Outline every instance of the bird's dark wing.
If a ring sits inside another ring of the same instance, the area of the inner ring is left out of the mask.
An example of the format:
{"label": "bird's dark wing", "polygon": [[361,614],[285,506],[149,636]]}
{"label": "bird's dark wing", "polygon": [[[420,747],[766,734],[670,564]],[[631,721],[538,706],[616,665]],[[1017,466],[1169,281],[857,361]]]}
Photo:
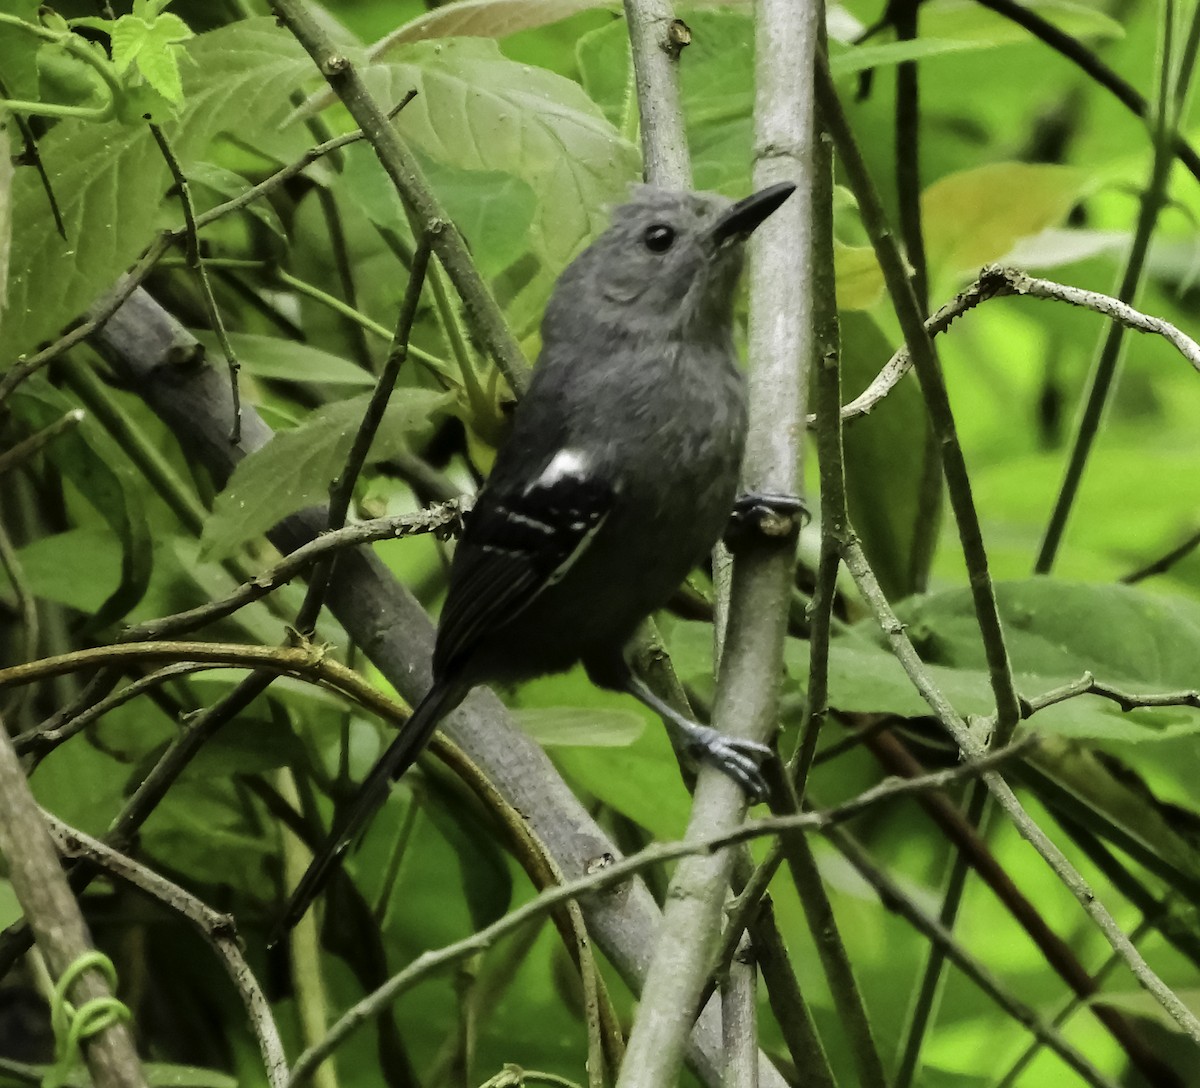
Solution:
{"label": "bird's dark wing", "polygon": [[608,482],[579,472],[544,475],[523,489],[484,489],[468,518],[452,567],[449,594],[440,619],[434,661],[435,674],[440,675],[470,649],[481,634],[494,632],[522,612],[548,587],[559,581],[582,553],[611,511],[616,492]]}

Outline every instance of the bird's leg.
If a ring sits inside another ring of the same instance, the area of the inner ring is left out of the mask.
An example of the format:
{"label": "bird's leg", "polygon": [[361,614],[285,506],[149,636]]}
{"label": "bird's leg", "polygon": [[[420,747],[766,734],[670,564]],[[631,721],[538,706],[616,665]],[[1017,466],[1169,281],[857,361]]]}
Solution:
{"label": "bird's leg", "polygon": [[622,659],[619,666],[614,661],[601,670],[588,662],[588,672],[594,682],[603,687],[624,692],[636,698],[660,717],[666,727],[693,758],[711,764],[736,781],[750,797],[756,800],[764,799],[770,792],[759,765],[772,754],[770,747],[755,741],[727,736],[712,728],[692,721],[674,709],[656,695],[629,667]]}
{"label": "bird's leg", "polygon": [[778,493],[747,492],[737,497],[724,537],[725,544],[733,551],[755,539],[778,539],[786,537],[798,530],[811,517],[807,505],[803,499],[797,496]]}

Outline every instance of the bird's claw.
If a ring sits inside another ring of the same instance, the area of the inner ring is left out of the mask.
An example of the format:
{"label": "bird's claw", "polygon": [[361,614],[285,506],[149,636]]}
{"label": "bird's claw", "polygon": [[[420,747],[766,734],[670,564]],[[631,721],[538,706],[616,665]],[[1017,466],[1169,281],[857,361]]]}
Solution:
{"label": "bird's claw", "polygon": [[755,801],[761,801],[769,795],[769,787],[759,765],[771,755],[771,749],[766,745],[752,740],[730,737],[710,727],[700,726],[689,738],[689,746],[696,758],[712,765],[730,777]]}
{"label": "bird's claw", "polygon": [[732,552],[750,540],[765,538],[775,540],[785,538],[797,531],[809,518],[809,510],[804,500],[798,496],[779,493],[746,492],[737,498],[723,539]]}

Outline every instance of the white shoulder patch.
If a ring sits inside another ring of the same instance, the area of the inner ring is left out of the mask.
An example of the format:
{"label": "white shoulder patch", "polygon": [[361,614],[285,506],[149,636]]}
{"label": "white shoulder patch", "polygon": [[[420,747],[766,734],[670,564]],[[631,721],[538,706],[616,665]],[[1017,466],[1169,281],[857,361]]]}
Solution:
{"label": "white shoulder patch", "polygon": [[584,476],[587,468],[587,457],[580,451],[567,448],[559,451],[549,463],[534,483],[534,487],[549,487],[564,478]]}

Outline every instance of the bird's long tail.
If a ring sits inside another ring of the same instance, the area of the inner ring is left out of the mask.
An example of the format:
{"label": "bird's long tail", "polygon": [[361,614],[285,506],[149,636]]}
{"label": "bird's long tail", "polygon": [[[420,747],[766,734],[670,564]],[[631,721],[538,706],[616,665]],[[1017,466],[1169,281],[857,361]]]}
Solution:
{"label": "bird's long tail", "polygon": [[278,936],[294,927],[320,892],[351,843],[386,799],[390,784],[410,768],[431,737],[443,716],[457,706],[467,692],[462,686],[438,680],[433,686],[363,781],[349,806],[339,816],[324,843],[317,849],[309,866],[292,895],[277,929]]}

